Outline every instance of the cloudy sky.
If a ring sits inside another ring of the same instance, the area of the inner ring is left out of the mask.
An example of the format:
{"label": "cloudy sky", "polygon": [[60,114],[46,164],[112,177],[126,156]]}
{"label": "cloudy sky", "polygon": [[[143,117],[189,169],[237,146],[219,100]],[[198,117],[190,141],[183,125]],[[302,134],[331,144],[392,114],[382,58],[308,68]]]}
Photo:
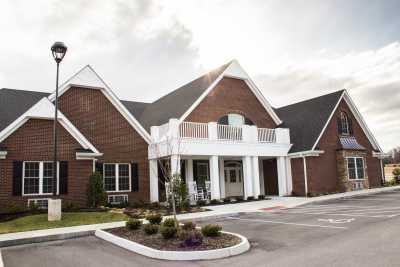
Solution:
{"label": "cloudy sky", "polygon": [[62,64],[61,76],[64,80],[86,64],[91,64],[122,99],[142,101],[152,101],[207,71],[236,58],[254,79],[269,101],[277,107],[340,89],[347,88],[383,149],[388,150],[400,144],[400,2],[385,0],[331,0],[306,1],[228,0],[162,0],[158,1],[144,0],[93,1],[81,0],[58,1],[38,0],[32,1],[2,0],[0,4],[0,87],[15,88],[28,90],[53,91],[55,65],[50,54],[50,47],[54,41],[61,40],[67,44],[69,50]]}

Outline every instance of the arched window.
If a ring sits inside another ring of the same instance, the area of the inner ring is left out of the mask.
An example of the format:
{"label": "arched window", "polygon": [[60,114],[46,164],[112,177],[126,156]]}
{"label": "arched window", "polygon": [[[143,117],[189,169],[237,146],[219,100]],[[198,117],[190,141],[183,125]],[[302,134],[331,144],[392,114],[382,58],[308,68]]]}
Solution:
{"label": "arched window", "polygon": [[348,135],[352,134],[352,128],[351,121],[348,116],[343,110],[340,114],[340,119],[339,117],[338,123],[339,133],[344,135]]}
{"label": "arched window", "polygon": [[240,114],[235,113],[231,113],[222,117],[218,120],[218,124],[227,125],[240,126],[245,124],[248,125],[254,125],[254,123],[249,119]]}

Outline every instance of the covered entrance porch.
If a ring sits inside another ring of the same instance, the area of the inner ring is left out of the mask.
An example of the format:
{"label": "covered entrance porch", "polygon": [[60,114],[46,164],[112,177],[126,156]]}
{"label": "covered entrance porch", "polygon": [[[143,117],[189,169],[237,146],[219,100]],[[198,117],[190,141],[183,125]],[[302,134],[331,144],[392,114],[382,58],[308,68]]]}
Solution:
{"label": "covered entrance porch", "polygon": [[[153,142],[149,147],[150,187],[150,201],[159,201],[159,194],[158,163],[160,158],[170,161],[172,174],[180,174],[185,180],[191,191],[197,191],[200,187],[208,199],[221,199],[228,197],[241,196],[245,199],[252,197],[256,198],[260,195],[271,194],[276,194],[280,196],[290,195],[292,190],[290,161],[287,155],[291,146],[288,129],[280,128],[270,129],[247,125],[236,126],[226,125],[220,125],[215,122],[205,123],[182,122],[172,118],[167,124],[150,128]],[[197,189],[193,190],[191,185],[195,184]]]}
{"label": "covered entrance porch", "polygon": [[[287,181],[287,163],[285,157],[270,158],[266,157],[246,156],[242,157],[212,156],[205,157],[193,156],[185,156],[183,157],[173,157],[169,158],[171,166],[179,166],[176,172],[180,174],[186,185],[188,186],[191,199],[197,199],[223,199],[229,197],[241,197],[245,199],[249,197],[258,198],[259,195],[277,195],[284,196],[290,193],[289,188],[291,183]],[[163,200],[165,195],[165,188],[160,182],[157,188],[157,194],[154,189],[151,201],[156,201]],[[161,174],[157,172],[159,182],[161,178]],[[156,160],[152,164],[159,164]],[[180,164],[175,163],[178,159]]]}

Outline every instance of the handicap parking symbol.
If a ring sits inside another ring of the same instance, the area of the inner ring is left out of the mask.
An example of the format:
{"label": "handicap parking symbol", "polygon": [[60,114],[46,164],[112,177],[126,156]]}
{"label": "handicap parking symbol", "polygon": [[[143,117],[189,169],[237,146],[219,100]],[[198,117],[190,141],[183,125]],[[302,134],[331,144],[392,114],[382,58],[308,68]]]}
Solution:
{"label": "handicap parking symbol", "polygon": [[334,224],[340,224],[349,223],[355,220],[354,218],[342,219],[334,219],[328,218],[330,219],[318,219],[318,221],[322,222],[326,222]]}

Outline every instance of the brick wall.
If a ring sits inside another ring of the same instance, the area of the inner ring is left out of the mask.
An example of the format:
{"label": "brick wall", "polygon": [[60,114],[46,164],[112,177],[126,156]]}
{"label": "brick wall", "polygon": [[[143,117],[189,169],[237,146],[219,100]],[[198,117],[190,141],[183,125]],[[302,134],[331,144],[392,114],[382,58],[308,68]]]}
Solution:
{"label": "brick wall", "polygon": [[139,173],[139,192],[121,193],[129,195],[129,201],[132,202],[139,200],[149,200],[149,170],[147,153],[148,145],[144,139],[139,135],[122,115],[118,111],[100,90],[81,88],[71,88],[60,97],[59,108],[63,113],[101,153],[105,153],[103,157],[99,158],[99,161],[107,163],[129,163],[134,162],[138,163]]}
{"label": "brick wall", "polygon": [[243,80],[224,77],[216,86],[191,113],[185,120],[195,122],[216,122],[223,116],[229,113],[238,113],[243,115],[253,121],[254,124],[262,128],[275,128],[276,124],[271,117],[258,100],[251,90]]}
{"label": "brick wall", "polygon": [[[318,157],[311,157],[307,158],[307,171],[309,184],[308,191],[315,194],[326,193],[330,193],[340,191],[337,155],[336,151],[341,149],[339,142],[339,137],[336,118],[338,117],[341,111],[345,111],[352,121],[354,135],[359,143],[366,148],[366,164],[369,187],[376,187],[380,186],[381,180],[381,175],[380,160],[372,157],[373,148],[369,141],[344,100],[342,100],[332,119],[329,123],[317,146],[316,149],[326,151]],[[292,159],[292,173],[298,173],[302,172],[299,164],[294,164]],[[297,181],[301,179],[293,174],[293,179]]]}
{"label": "brick wall", "polygon": [[[13,160],[36,161],[52,161],[53,157],[53,121],[49,120],[30,119],[0,144],[7,147],[7,155],[6,159],[0,161],[0,209],[13,204],[27,205],[27,199],[32,197],[12,196],[13,168]],[[91,172],[93,162],[89,160],[76,161],[75,150],[82,147],[62,126],[58,126],[58,159],[61,161],[68,161],[68,169],[69,173],[68,180],[68,188],[69,194],[60,196],[65,200],[72,201],[77,204],[82,205],[86,204],[86,187],[87,179]]]}

